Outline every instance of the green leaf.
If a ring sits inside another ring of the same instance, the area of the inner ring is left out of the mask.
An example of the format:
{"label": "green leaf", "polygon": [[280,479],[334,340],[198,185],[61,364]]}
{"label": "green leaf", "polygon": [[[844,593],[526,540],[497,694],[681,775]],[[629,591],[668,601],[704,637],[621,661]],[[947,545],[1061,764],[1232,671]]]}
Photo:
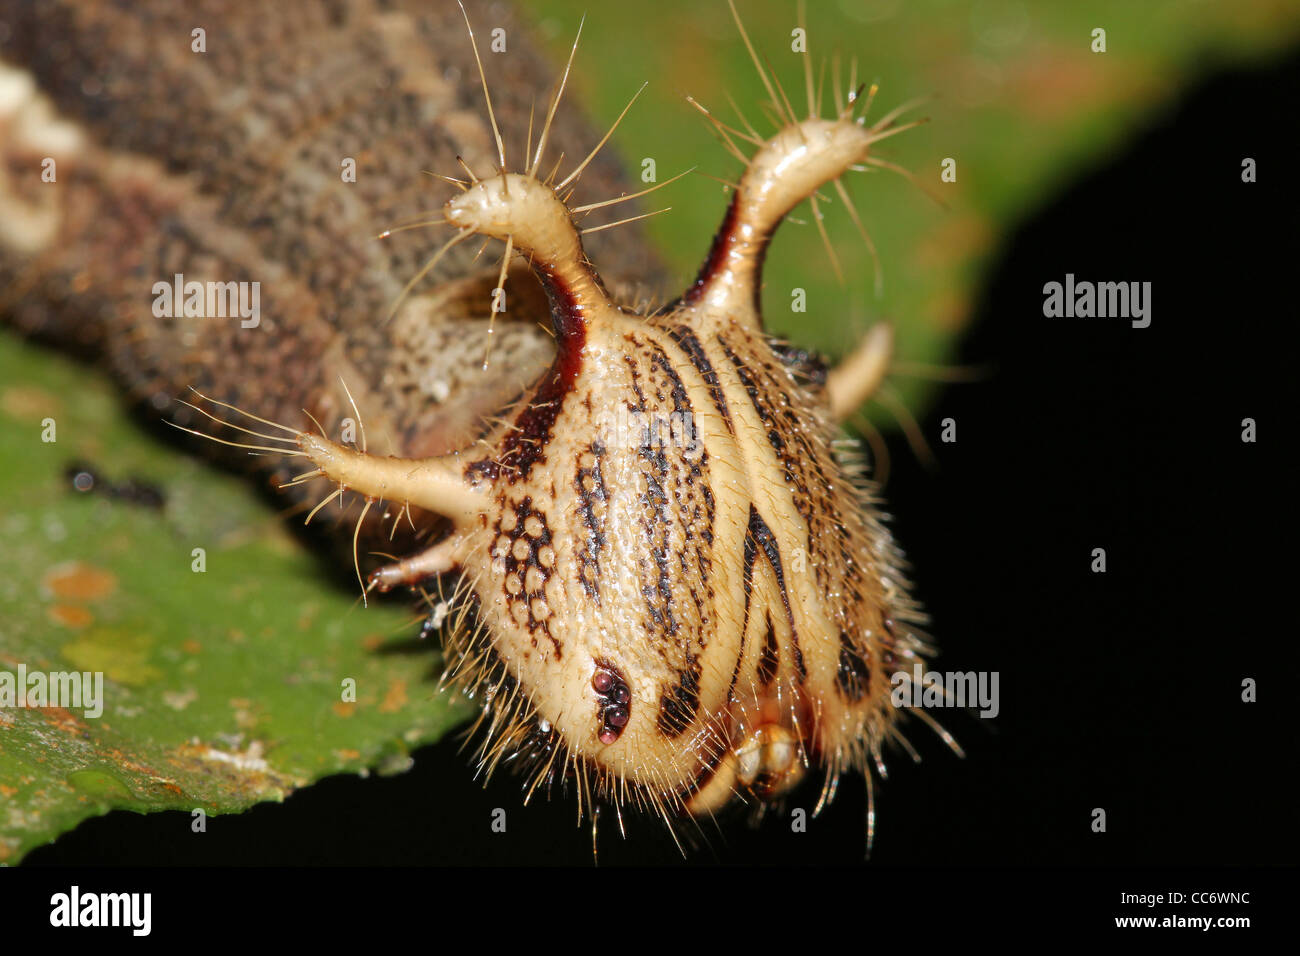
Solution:
{"label": "green leaf", "polygon": [[[441,664],[435,647],[414,644],[415,614],[401,601],[362,609],[357,595],[334,586],[322,565],[289,535],[282,520],[244,480],[220,473],[148,436],[123,414],[120,395],[107,379],[68,360],[5,335],[0,337],[0,543],[0,673],[101,672],[103,715],[91,717],[83,709],[0,707],[0,863],[10,862],[88,817],[113,809],[236,812],[262,800],[281,800],[295,789],[332,773],[405,770],[411,749],[438,738],[470,712],[459,695],[436,693]],[[138,475],[165,488],[166,506],[157,510],[74,490],[64,471],[70,461],[89,460],[116,481]],[[343,703],[343,680],[355,680],[355,703]],[[205,572],[192,571],[194,548],[204,548]],[[50,418],[56,441],[41,441]]]}

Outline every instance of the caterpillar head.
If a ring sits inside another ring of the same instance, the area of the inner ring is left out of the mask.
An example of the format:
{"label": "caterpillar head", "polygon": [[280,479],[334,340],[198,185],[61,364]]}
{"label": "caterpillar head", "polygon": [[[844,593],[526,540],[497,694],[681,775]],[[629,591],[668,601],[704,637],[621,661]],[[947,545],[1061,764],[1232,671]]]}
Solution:
{"label": "caterpillar head", "polygon": [[591,157],[557,185],[536,176],[547,130],[527,170],[469,179],[443,210],[459,241],[475,235],[500,239],[526,259],[547,293],[557,348],[553,365],[478,443],[455,454],[422,460],[380,459],[301,433],[297,445],[326,476],[374,499],[398,500],[451,518],[453,532],[429,550],[377,571],[372,583],[384,589],[458,571],[462,614],[448,641],[452,673],[483,703],[481,765],[489,771],[508,757],[529,773],[528,792],[576,777],[581,798],[641,803],[665,814],[711,812],[734,799],[768,801],[788,791],[814,767],[824,774],[823,802],[843,771],[879,761],[883,743],[898,736],[900,713],[890,703],[891,677],[926,652],[913,625],[922,620],[901,572],[901,555],[879,517],[871,487],[840,450],[836,422],[876,386],[888,358],[889,338],[874,334],[845,366],[828,372],[768,340],[759,307],[762,262],[773,231],[792,208],[832,182],[856,165],[869,162],[872,143],[899,130],[894,112],[869,127],[859,115],[861,98],[853,94],[834,118],[797,120],[787,106],[785,126],[767,140],[716,124],[755,146],[698,278],[677,301],[648,315],[613,302],[583,249],[577,217],[609,203],[572,207],[565,192]]}

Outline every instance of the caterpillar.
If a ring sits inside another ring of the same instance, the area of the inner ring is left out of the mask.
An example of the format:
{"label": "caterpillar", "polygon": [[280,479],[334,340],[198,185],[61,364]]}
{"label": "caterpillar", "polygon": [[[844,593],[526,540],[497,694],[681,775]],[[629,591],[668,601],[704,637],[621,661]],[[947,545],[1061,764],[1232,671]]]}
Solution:
{"label": "caterpillar", "polygon": [[[627,193],[601,138],[559,111],[578,41],[544,110],[529,102],[545,70],[527,51],[489,83],[469,11],[452,3],[375,9],[360,1],[280,14],[237,7],[219,21],[255,49],[209,57],[162,115],[145,124],[130,110],[142,99],[164,103],[169,71],[96,49],[93,39],[117,17],[141,16],[150,32],[183,30],[197,16],[147,4],[142,14],[57,4],[54,15],[7,14],[0,57],[24,56],[52,103],[79,122],[63,162],[68,187],[5,232],[0,277],[25,294],[6,304],[7,319],[31,332],[103,352],[128,387],[182,430],[231,454],[254,450],[277,458],[269,478],[313,515],[346,494],[360,510],[339,528],[365,593],[437,584],[450,681],[481,703],[476,761],[487,774],[507,762],[523,775],[525,797],[572,782],[581,813],[632,805],[675,821],[717,813],[735,802],[777,803],[809,774],[822,774],[820,810],[846,772],[879,772],[909,713],[958,748],[927,713],[894,707],[890,682],[933,654],[875,489],[839,424],[876,390],[891,363],[891,332],[880,324],[836,367],[766,334],[759,299],[764,257],[775,229],[797,205],[832,187],[861,227],[839,177],[878,160],[872,145],[909,128],[902,107],[872,117],[876,89],[835,77],[827,110],[809,66],[803,118],[732,14],[770,97],[777,132],[763,135],[742,111],[732,126],[692,99],[743,168],[698,278],[666,305],[646,299],[663,274],[636,231],[637,215],[590,227],[586,217],[669,185]],[[198,334],[178,316],[141,317],[137,276],[272,277],[254,339],[234,323],[207,323]],[[343,185],[320,172],[364,128],[370,175]],[[310,82],[243,70],[292,32],[306,36],[268,61],[306,69]],[[58,149],[54,126],[13,123],[32,137],[6,145],[8,155]],[[408,67],[420,42],[438,48],[440,73]],[[396,559],[363,574],[359,556],[378,540]],[[505,243],[499,267],[480,267],[473,241]],[[455,194],[429,213],[427,167]],[[286,425],[301,406],[317,424],[313,432]],[[74,39],[61,50],[37,42],[51,30]],[[429,229],[453,230],[430,256]],[[364,226],[386,218],[379,244]],[[575,202],[577,185],[604,199]],[[175,135],[208,128],[207,140]]]}

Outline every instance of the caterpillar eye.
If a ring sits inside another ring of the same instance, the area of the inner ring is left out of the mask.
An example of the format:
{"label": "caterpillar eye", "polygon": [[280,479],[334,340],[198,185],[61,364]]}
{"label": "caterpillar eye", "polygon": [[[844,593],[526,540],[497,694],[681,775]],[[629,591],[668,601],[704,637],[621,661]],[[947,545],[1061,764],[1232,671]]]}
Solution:
{"label": "caterpillar eye", "polygon": [[598,727],[597,736],[601,743],[608,745],[617,741],[630,720],[631,695],[629,686],[620,673],[611,665],[606,664],[600,667],[592,677],[591,685],[597,696],[598,708]]}

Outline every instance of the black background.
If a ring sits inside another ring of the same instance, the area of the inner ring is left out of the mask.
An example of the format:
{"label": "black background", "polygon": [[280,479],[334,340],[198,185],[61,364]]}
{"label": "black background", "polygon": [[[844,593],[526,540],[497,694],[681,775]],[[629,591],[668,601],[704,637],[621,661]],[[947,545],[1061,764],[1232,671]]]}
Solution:
{"label": "black background", "polygon": [[[1300,57],[1261,70],[1208,78],[1110,162],[1087,173],[1011,237],[987,281],[972,331],[957,361],[991,368],[984,381],[949,387],[923,423],[939,457],[937,469],[926,469],[895,435],[887,498],[941,651],[939,669],[1000,671],[1002,712],[995,722],[949,712],[944,721],[968,752],[961,761],[919,726],[912,736],[925,758],[919,767],[895,751],[888,781],[877,788],[880,824],[873,864],[1187,864],[1296,863],[1295,627],[1281,614],[1294,576],[1293,469],[1281,467],[1275,449],[1291,445],[1296,296],[1294,104],[1300,100]],[[518,781],[502,774],[483,790],[453,740],[417,752],[414,770],[397,778],[334,778],[237,817],[211,818],[206,834],[191,834],[188,814],[114,814],[89,821],[28,857],[25,864],[591,864],[591,838],[570,798],[520,807]],[[741,818],[699,830],[684,857],[655,820],[631,820],[625,841],[608,815],[602,820],[600,863],[857,863],[863,858],[865,794],[861,780],[847,780],[835,804],[799,835],[780,817],[750,829]],[[1044,319],[1042,286],[1069,273],[1081,279],[1152,282],[1152,326],[1135,330],[1124,320]],[[498,806],[508,811],[507,833],[492,834],[489,815]],[[957,421],[956,444],[935,441],[945,416]],[[1258,444],[1239,440],[1245,416],[1258,421]],[[1092,548],[1106,548],[1108,572],[1090,572]],[[1257,159],[1259,182],[1242,184],[1241,161]],[[1241,680],[1258,681],[1258,703],[1241,702]],[[1091,832],[1091,811],[1106,809],[1107,833]],[[816,790],[795,795],[791,805],[811,806]]]}

